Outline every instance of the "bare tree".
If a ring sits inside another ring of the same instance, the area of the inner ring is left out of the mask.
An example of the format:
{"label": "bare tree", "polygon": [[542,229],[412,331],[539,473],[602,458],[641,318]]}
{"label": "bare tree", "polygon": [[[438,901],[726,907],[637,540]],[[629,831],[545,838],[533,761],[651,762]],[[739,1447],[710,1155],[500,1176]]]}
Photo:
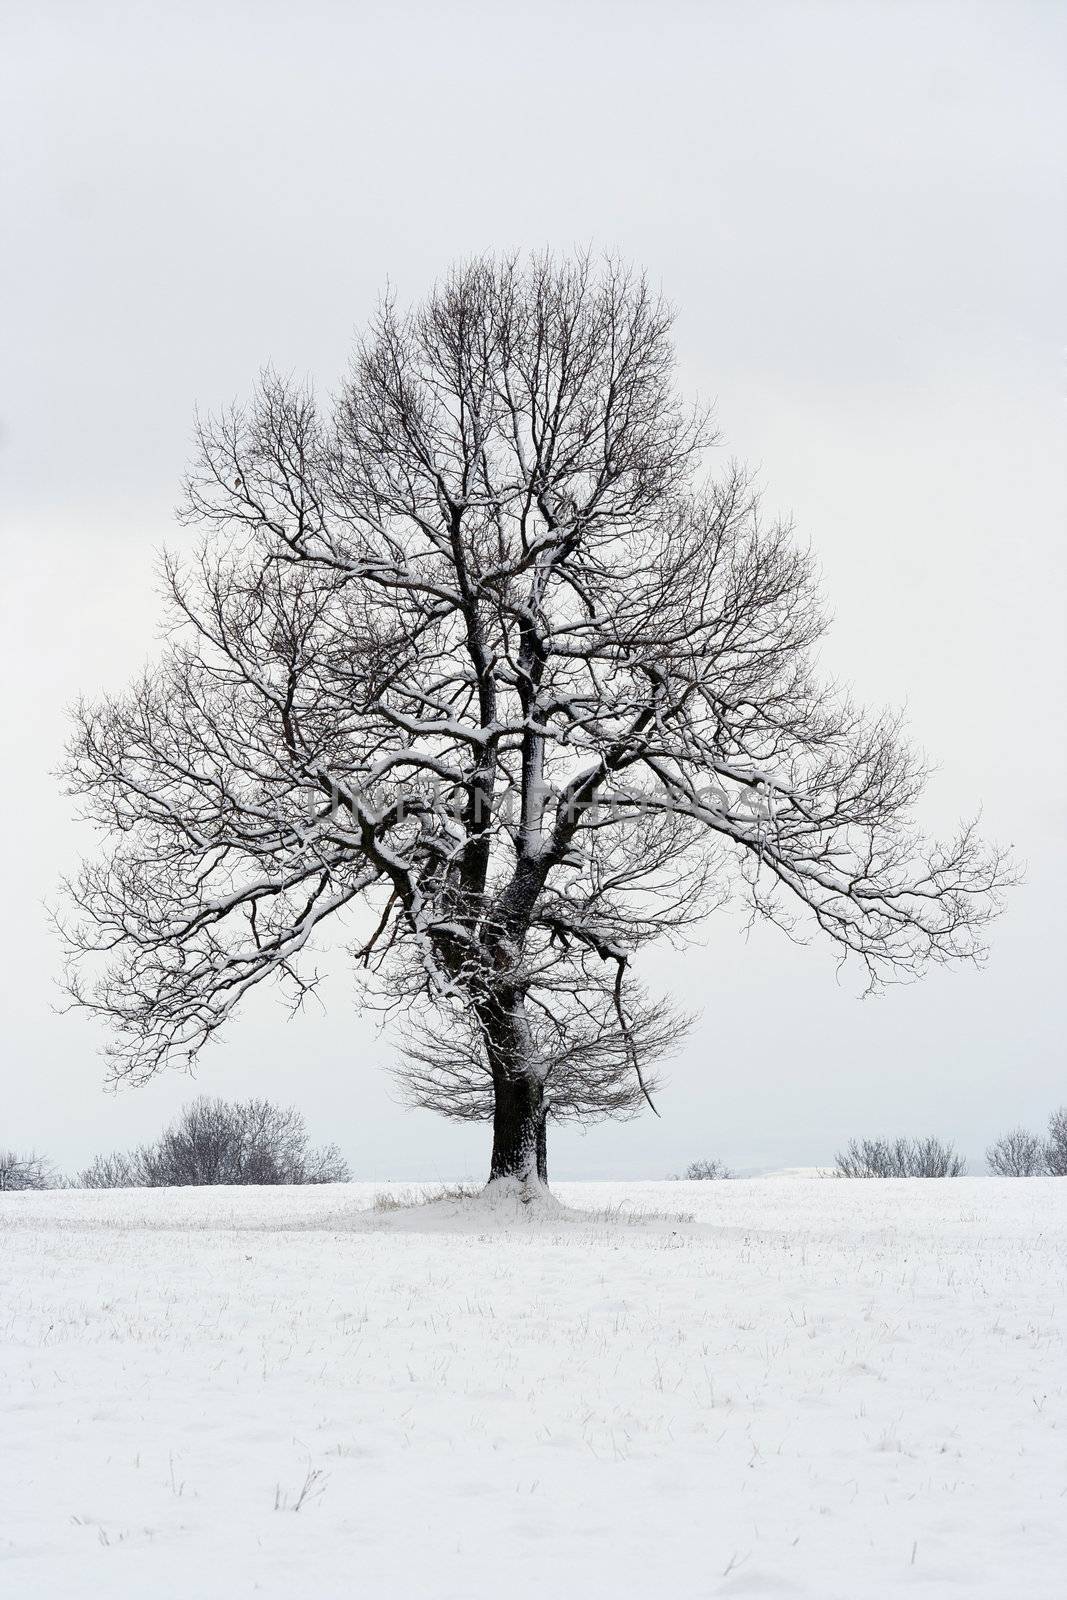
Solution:
{"label": "bare tree", "polygon": [[174,1123],[154,1142],[127,1153],[98,1158],[78,1176],[77,1186],[91,1188],[158,1187],[171,1186],[312,1184],[349,1181],[349,1171],[337,1145],[310,1148],[303,1115],[294,1107],[281,1107],[260,1098],[236,1103],[201,1096],[186,1106]]}
{"label": "bare tree", "polygon": [[0,1151],[0,1191],[41,1190],[56,1187],[59,1182],[49,1161],[35,1153],[21,1154],[10,1149]]}
{"label": "bare tree", "polygon": [[994,1175],[1016,1177],[1038,1175],[1046,1170],[1046,1149],[1039,1138],[1024,1128],[1017,1127],[994,1141],[987,1149],[986,1156],[988,1168]]}
{"label": "bare tree", "polygon": [[1044,1146],[1044,1169],[1049,1176],[1067,1176],[1067,1106],[1062,1106],[1050,1114],[1048,1129],[1048,1136]]}
{"label": "bare tree", "polygon": [[164,658],[124,696],[81,706],[65,773],[109,847],[74,879],[66,924],[73,998],[112,1024],[111,1070],[135,1082],[195,1057],[254,986],[276,977],[298,1004],[318,981],[308,956],[330,928],[345,927],[369,1003],[415,1007],[410,1094],[455,1116],[493,1116],[491,1175],[532,1196],[547,1175],[546,1118],[632,1113],[682,1023],[632,979],[633,956],[652,938],[681,935],[737,886],[757,915],[800,935],[805,925],[864,966],[870,986],[983,954],[982,934],[1011,872],[968,824],[948,843],[927,843],[912,820],[925,774],[894,716],[868,716],[816,678],[812,650],[824,627],[810,560],[782,524],[764,522],[746,472],[703,475],[712,430],[675,395],[670,310],[622,266],[542,260],[469,263],[407,315],[386,300],[359,347],[334,407],[323,414],[310,393],[267,373],[250,404],[202,424],[183,511],[202,536],[191,559],[164,564],[170,639]]}
{"label": "bare tree", "polygon": [[836,1176],[849,1178],[933,1178],[962,1176],[966,1171],[966,1162],[956,1151],[952,1144],[931,1136],[923,1138],[870,1139],[854,1140],[836,1157]]}
{"label": "bare tree", "polygon": [[138,1151],[127,1153],[117,1152],[107,1155],[97,1155],[88,1167],[82,1170],[73,1180],[73,1188],[107,1189],[137,1187],[144,1186],[138,1163]]}
{"label": "bare tree", "polygon": [[697,1160],[689,1164],[680,1176],[682,1181],[709,1181],[731,1179],[737,1175],[726,1164],[717,1158]]}

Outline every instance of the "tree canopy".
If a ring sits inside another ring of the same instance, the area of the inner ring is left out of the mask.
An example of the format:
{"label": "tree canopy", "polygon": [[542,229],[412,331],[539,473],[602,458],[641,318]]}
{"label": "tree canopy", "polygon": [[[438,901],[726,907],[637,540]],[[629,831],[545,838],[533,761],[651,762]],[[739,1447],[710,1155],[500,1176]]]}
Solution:
{"label": "tree canopy", "polygon": [[190,554],[166,557],[167,648],[128,693],[79,708],[66,780],[109,843],[70,884],[71,994],[110,1023],[112,1071],[135,1081],[194,1058],[255,985],[277,978],[298,1001],[317,981],[310,957],[327,924],[343,923],[369,1000],[412,1007],[406,1071],[412,1098],[455,1115],[495,1118],[493,1175],[532,1183],[545,1169],[545,1117],[632,1114],[684,1021],[639,986],[631,965],[648,940],[680,935],[733,892],[796,936],[815,933],[862,966],[871,985],[919,974],[928,964],[977,959],[1011,867],[966,824],[947,842],[927,840],[914,817],[925,770],[894,714],[869,715],[816,674],[813,649],[825,626],[811,558],[783,523],[763,518],[752,479],[738,464],[711,471],[714,429],[676,394],[670,307],[618,262],[542,259],[468,262],[411,311],[382,303],[333,402],[321,407],[309,389],[267,371],[250,402],[201,422],[181,517],[200,536]]}

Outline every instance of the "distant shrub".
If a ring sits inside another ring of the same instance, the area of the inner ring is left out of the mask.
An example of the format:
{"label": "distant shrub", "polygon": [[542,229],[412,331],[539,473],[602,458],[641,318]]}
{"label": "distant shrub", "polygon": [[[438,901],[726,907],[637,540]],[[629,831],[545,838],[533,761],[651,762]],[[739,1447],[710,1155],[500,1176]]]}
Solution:
{"label": "distant shrub", "polygon": [[716,1158],[694,1161],[681,1174],[676,1176],[676,1180],[691,1181],[707,1181],[733,1178],[737,1175],[720,1160]]}
{"label": "distant shrub", "polygon": [[104,1189],[134,1187],[143,1185],[144,1179],[139,1175],[138,1162],[138,1152],[125,1153],[117,1152],[106,1156],[98,1155],[89,1166],[78,1174],[75,1183],[78,1188]]}
{"label": "distant shrub", "polygon": [[280,1107],[260,1098],[238,1103],[202,1097],[190,1103],[157,1141],[129,1152],[97,1157],[78,1177],[79,1187],[100,1188],[242,1185],[317,1184],[349,1181],[349,1170],[337,1146],[309,1147],[304,1116],[294,1107]]}
{"label": "distant shrub", "polygon": [[59,1180],[50,1163],[44,1158],[35,1153],[21,1154],[12,1150],[0,1150],[0,1191],[42,1190],[57,1187]]}
{"label": "distant shrub", "polygon": [[988,1166],[992,1173],[1003,1176],[1027,1176],[1045,1174],[1052,1176],[1067,1176],[1067,1106],[1062,1106],[1050,1114],[1047,1136],[1044,1140],[1020,1127],[1002,1136],[990,1146],[986,1153]]}
{"label": "distant shrub", "polygon": [[1017,1127],[994,1141],[987,1150],[986,1159],[990,1172],[997,1176],[1018,1177],[1037,1175],[1046,1171],[1047,1152],[1043,1142],[1036,1136],[1022,1127]]}
{"label": "distant shrub", "polygon": [[1044,1146],[1045,1171],[1052,1176],[1067,1176],[1067,1106],[1061,1106],[1050,1115],[1048,1127],[1048,1136]]}
{"label": "distant shrub", "polygon": [[913,1138],[851,1140],[846,1148],[836,1156],[836,1175],[847,1178],[923,1178],[956,1177],[965,1173],[966,1164],[953,1145],[933,1137]]}

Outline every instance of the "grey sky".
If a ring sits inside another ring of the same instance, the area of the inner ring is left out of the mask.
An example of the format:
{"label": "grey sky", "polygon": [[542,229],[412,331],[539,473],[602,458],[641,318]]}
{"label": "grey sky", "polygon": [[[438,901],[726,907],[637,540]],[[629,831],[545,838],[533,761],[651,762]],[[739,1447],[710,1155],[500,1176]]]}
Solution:
{"label": "grey sky", "polygon": [[241,393],[266,359],[331,386],[343,367],[353,332],[388,279],[402,299],[419,296],[453,257],[485,249],[593,244],[641,262],[676,303],[683,383],[716,401],[726,449],[760,465],[769,510],[790,510],[820,556],[835,622],[825,662],[869,701],[907,703],[914,735],[939,763],[925,815],[938,828],[982,806],[986,831],[1015,845],[1029,866],[982,971],[945,974],[863,1004],[827,954],[720,915],[697,949],[653,960],[651,975],[704,1012],[652,1120],[553,1137],[555,1175],[661,1175],[699,1154],[747,1165],[823,1161],[850,1132],[941,1131],[977,1157],[992,1134],[1064,1101],[1064,646],[1067,8],[1056,4],[546,4],[68,5],[6,1],[0,21],[3,609],[4,885],[0,1143],[40,1146],[68,1165],[151,1133],[195,1089],[298,1100],[318,1137],[339,1139],[359,1176],[443,1176],[487,1166],[488,1135],[399,1109],[385,1072],[389,1043],[351,1009],[343,972],[331,982],[329,1011],[287,1023],[274,1000],[259,1002],[188,1078],[105,1096],[94,1028],[51,1011],[57,954],[41,906],[88,836],[50,780],[64,740],[63,706],[80,692],[120,686],[153,646],[153,553],[180,535],[170,519],[196,404],[209,409]]}

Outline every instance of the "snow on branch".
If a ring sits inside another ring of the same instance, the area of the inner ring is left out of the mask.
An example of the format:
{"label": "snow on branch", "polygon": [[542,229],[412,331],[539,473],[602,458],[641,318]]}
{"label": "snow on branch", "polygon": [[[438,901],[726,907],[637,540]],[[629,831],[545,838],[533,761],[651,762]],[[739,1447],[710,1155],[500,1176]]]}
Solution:
{"label": "snow on branch", "polygon": [[[485,1115],[502,1083],[526,1076],[554,1116],[630,1114],[649,1085],[646,1067],[671,1049],[684,1022],[643,996],[631,973],[639,950],[653,937],[680,937],[740,884],[754,913],[859,960],[871,985],[919,974],[928,964],[979,958],[1013,866],[968,824],[945,844],[926,840],[916,820],[925,774],[896,717],[867,715],[818,678],[813,652],[825,625],[811,558],[786,525],[765,520],[750,477],[738,464],[707,477],[708,417],[685,409],[675,390],[670,308],[620,264],[543,259],[470,262],[410,314],[386,301],[358,347],[335,404],[323,410],[307,390],[265,372],[249,404],[201,421],[182,514],[200,541],[163,563],[168,640],[157,664],[125,694],[79,708],[64,775],[103,844],[68,886],[64,923],[71,999],[110,1022],[114,1072],[136,1079],[193,1059],[255,986],[278,979],[297,1003],[315,986],[314,949],[342,929],[374,1003],[429,1008],[407,1051],[412,1098],[459,1115]],[[364,904],[374,932],[355,936]]]}

